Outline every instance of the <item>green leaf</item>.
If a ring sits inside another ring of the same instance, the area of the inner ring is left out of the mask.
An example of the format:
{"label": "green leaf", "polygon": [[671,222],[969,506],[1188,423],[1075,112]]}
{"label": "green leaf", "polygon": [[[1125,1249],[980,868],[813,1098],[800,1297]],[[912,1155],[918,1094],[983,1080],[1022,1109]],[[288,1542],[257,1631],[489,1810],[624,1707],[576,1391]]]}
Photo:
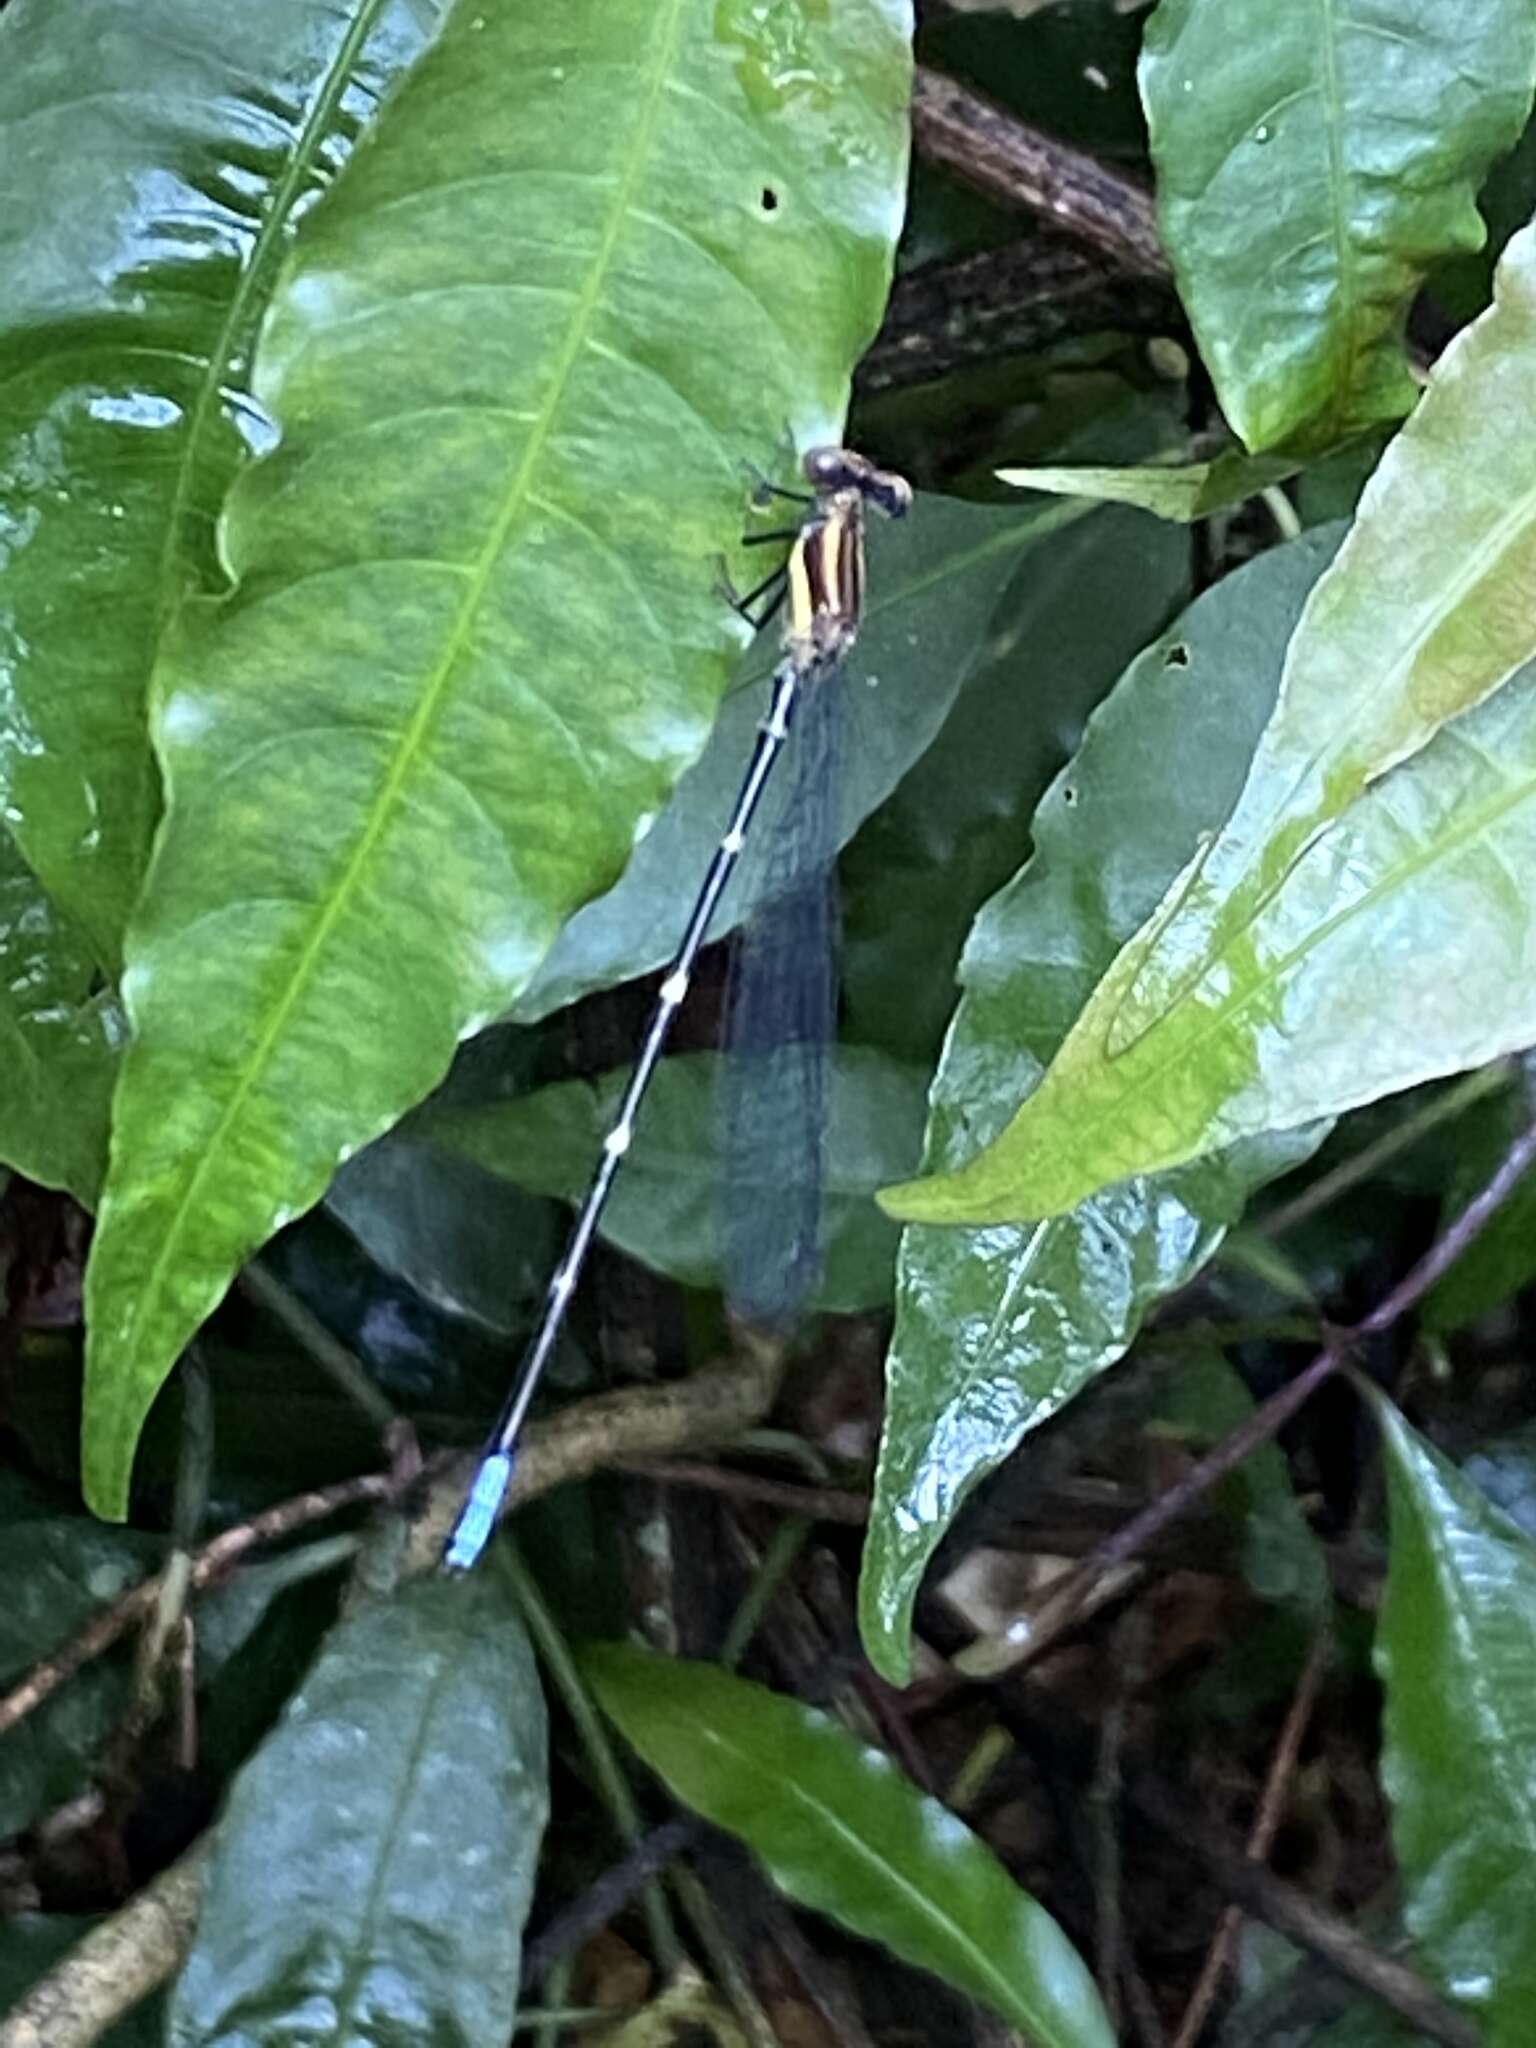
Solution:
{"label": "green leaf", "polygon": [[[847,747],[837,842],[841,845],[892,792],[939,731],[967,677],[986,656],[997,606],[1013,579],[1049,563],[1069,529],[1080,530],[1085,507],[998,507],[924,495],[914,515],[894,526],[877,525],[869,536],[870,594],[866,621],[843,677],[853,734]],[[775,633],[762,635],[734,680],[706,748],[612,890],[573,917],[515,1008],[519,1020],[534,1021],[592,991],[631,979],[665,963],[676,946],[701,879],[731,810],[764,706],[764,688],[781,651]],[[722,937],[752,906],[750,862],[745,875],[729,889],[710,931]]]}
{"label": "green leaf", "polygon": [[1430,393],[1386,454],[1331,571],[1319,582],[1290,645],[1279,704],[1227,826],[1200,851],[1094,993],[1041,1088],[988,1151],[942,1182],[893,1194],[893,1214],[966,1222],[1057,1213],[1113,1180],[1187,1160],[1255,1130],[1285,1128],[1484,1061],[1533,1037],[1531,934],[1507,877],[1528,873],[1531,676],[1508,683],[1536,653],[1536,615],[1526,599],[1536,572],[1536,443],[1520,426],[1536,403],[1536,229],[1509,244],[1493,309],[1446,352]]}
{"label": "green leaf", "polygon": [[[933,1067],[954,1003],[954,975],[968,930],[980,906],[1014,872],[1029,850],[1032,815],[1048,784],[1080,739],[1083,722],[1126,666],[1187,599],[1189,552],[1185,536],[1117,507],[1099,507],[1041,536],[995,604],[986,636],[938,736],[853,841],[841,864],[843,1016],[846,1035]],[[1106,573],[1114,577],[1116,603],[1102,603]],[[950,609],[952,586],[947,584],[939,617]],[[919,649],[929,638],[926,623],[919,625]]]}
{"label": "green leaf", "polygon": [[234,589],[184,608],[155,683],[154,726],[169,806],[123,980],[135,1032],[116,1103],[114,1157],[89,1276],[85,1481],[98,1512],[124,1513],[134,1444],[157,1385],[251,1250],[321,1195],[336,1166],[430,1091],[461,1037],[508,1010],[572,909],[608,884],[704,739],[740,630],[711,587],[711,559],[738,534],[748,492],[739,462],[836,431],[853,362],[878,317],[902,202],[909,65],[902,0],[773,17],[715,0],[596,0],[577,9],[457,8],[305,226],[265,334],[256,391],[282,429],[277,451],[236,480],[219,533]]}
{"label": "green leaf", "polygon": [[[637,1125],[635,1140],[599,1226],[605,1239],[659,1271],[692,1286],[723,1288],[727,1276],[721,1232],[724,1133],[717,1103],[718,1056],[700,1053],[664,1060],[656,1071]],[[832,1056],[824,1162],[825,1268],[814,1300],[820,1308],[843,1312],[884,1305],[890,1300],[897,1231],[872,1200],[895,1161],[912,1162],[919,1152],[926,1076],[870,1048],[838,1046]],[[584,1195],[628,1074],[620,1070],[595,1087],[585,1082],[557,1083],[520,1100],[479,1109],[425,1110],[412,1120],[412,1131],[536,1192],[573,1201]]]}
{"label": "green leaf", "polygon": [[249,351],[295,216],[331,177],[373,104],[419,48],[432,7],[265,0],[255,63],[248,8],[230,0],[76,0],[64,11],[44,0],[12,0],[0,22],[0,278],[0,805],[26,856],[60,910],[84,927],[103,965],[115,966],[156,823],[160,791],[144,725],[147,684],[165,622],[186,590],[220,586],[212,522],[226,484],[264,431],[247,395]]}
{"label": "green leaf", "polygon": [[1241,450],[1228,450],[1210,460],[1192,463],[1167,463],[1125,468],[1078,467],[1009,468],[996,471],[998,480],[1018,488],[1137,507],[1165,519],[1186,524],[1238,505],[1295,474],[1301,464],[1288,458],[1252,456]]}
{"label": "green leaf", "polygon": [[[1419,1315],[1424,1329],[1446,1334],[1502,1305],[1536,1278],[1536,1174],[1528,1172],[1425,1297]],[[1449,1223],[1484,1186],[1529,1118],[1529,1106],[1523,1087],[1502,1092],[1457,1126],[1457,1148],[1442,1177],[1442,1226]]]}
{"label": "green leaf", "polygon": [[516,2012],[520,1946],[547,1809],[545,1713],[531,1651],[504,1579],[493,1569],[466,1581],[421,1580],[392,1601],[364,1606],[338,1625],[277,1728],[235,1780],[216,1838],[196,1942],[173,1994],[168,2039],[173,2048],[235,2048],[252,2040],[502,2042]]}
{"label": "green leaf", "polygon": [[1392,1808],[1393,1839],[1403,1888],[1405,1922],[1449,1995],[1477,2009],[1488,2048],[1519,2048],[1528,2040],[1536,1990],[1536,1958],[1528,1936],[1536,1906],[1536,1710],[1536,1552],[1505,1515],[1413,1430],[1391,1404],[1377,1395],[1373,1402],[1384,1435],[1391,1519],[1389,1566],[1377,1637],[1377,1663],[1385,1690],[1383,1780]]}
{"label": "green leaf", "polygon": [[326,1206],[384,1271],[397,1276],[437,1308],[507,1333],[525,1326],[530,1308],[542,1298],[559,1248],[554,1210],[480,1168],[418,1139],[409,1123],[369,1147],[342,1168],[327,1195]]}
{"label": "green leaf", "polygon": [[57,909],[4,829],[0,825],[0,1159],[44,1186],[66,1189],[87,1207],[94,1206],[106,1167],[110,1103],[124,1027],[116,998],[101,983],[93,948],[75,921]]}
{"label": "green leaf", "polygon": [[[129,1532],[105,1530],[85,1517],[33,1513],[0,1524],[0,1581],[7,1589],[0,1607],[0,1693],[7,1690],[40,1660],[56,1652],[105,1605],[128,1590],[159,1558],[163,1544]],[[0,1739],[0,1839],[12,1836],[79,1792],[87,1781],[98,1751],[126,1705],[129,1675],[121,1659],[97,1659]]]}
{"label": "green leaf", "polygon": [[1042,2048],[1112,2048],[1112,2031],[1086,1967],[1053,1919],[1014,1882],[987,1846],[950,1812],[899,1774],[886,1755],[862,1745],[826,1715],[706,1664],[667,1659],[629,1646],[604,1643],[587,1649],[580,1662],[599,1702],[646,1762],[685,1803],[742,1838],[785,1892],[991,2007]]}
{"label": "green leaf", "polygon": [[[979,916],[961,967],[963,994],[933,1093],[927,1156],[937,1166],[968,1153],[1018,1093],[1032,1086],[1103,968],[1156,901],[1196,841],[1231,806],[1275,697],[1284,646],[1305,598],[1339,536],[1322,530],[1264,555],[1202,596],[1164,637],[1141,654],[1091,721],[1079,754],[1053,785],[1035,817],[1035,857]],[[1127,1349],[1148,1306],[1188,1279],[1213,1254],[1252,1188],[1311,1149],[1307,1138],[1293,1151],[1265,1142],[1174,1175],[1128,1183],[1049,1223],[974,1230],[908,1230],[899,1255],[897,1323],[887,1363],[886,1417],[860,1589],[861,1629],[870,1660],[895,1684],[906,1679],[911,1610],[925,1565],[965,1498],[1035,1428]]]}
{"label": "green leaf", "polygon": [[1486,170],[1517,141],[1529,113],[1536,74],[1536,20],[1525,0],[1466,0],[1449,10],[1436,0],[1291,0],[1162,0],[1147,29],[1140,78],[1158,181],[1161,223],[1181,293],[1226,417],[1249,449],[1328,445],[1409,410],[1414,393],[1401,342],[1406,308],[1429,268],[1446,255],[1478,249],[1486,232],[1474,201]]}

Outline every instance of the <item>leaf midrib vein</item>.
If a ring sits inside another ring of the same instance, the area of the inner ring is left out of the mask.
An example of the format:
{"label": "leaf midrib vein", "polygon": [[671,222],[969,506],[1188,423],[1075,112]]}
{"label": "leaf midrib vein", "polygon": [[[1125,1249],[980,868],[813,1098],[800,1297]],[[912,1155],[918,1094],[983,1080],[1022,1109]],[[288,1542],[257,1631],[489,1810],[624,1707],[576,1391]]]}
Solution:
{"label": "leaf midrib vein", "polygon": [[161,1234],[159,1247],[138,1291],[136,1307],[125,1334],[125,1349],[137,1349],[139,1330],[157,1296],[203,1185],[221,1154],[225,1139],[254,1089],[381,834],[419,748],[433,722],[440,697],[514,521],[521,509],[581,351],[614,252],[624,227],[634,186],[649,155],[684,0],[670,0],[657,11],[652,68],[635,126],[633,143],[591,269],[588,284],[574,308],[566,339],[522,461],[509,484],[502,511],[493,524],[471,582],[445,640],[444,653],[423,687],[417,711],[403,732],[394,762],[337,885],[320,909],[309,939],[297,959],[287,987],[187,1180],[183,1198]]}

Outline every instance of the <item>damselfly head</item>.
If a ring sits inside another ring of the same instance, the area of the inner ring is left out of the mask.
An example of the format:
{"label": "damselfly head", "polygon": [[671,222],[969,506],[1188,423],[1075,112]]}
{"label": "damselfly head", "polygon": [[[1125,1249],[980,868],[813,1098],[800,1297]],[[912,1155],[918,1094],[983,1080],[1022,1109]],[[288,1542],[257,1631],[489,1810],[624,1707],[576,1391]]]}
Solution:
{"label": "damselfly head", "polygon": [[803,459],[803,471],[813,490],[822,497],[850,489],[891,518],[901,517],[909,510],[913,500],[912,488],[905,478],[893,472],[883,470],[852,450],[830,445],[808,449]]}

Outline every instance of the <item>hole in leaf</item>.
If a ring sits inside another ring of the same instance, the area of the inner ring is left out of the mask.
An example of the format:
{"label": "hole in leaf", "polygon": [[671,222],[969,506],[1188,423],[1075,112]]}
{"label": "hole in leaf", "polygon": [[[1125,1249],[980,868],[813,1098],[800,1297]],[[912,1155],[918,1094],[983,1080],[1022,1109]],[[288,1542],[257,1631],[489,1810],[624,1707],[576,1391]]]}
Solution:
{"label": "hole in leaf", "polygon": [[779,198],[775,189],[770,186],[764,186],[761,195],[761,208],[766,213],[771,213],[777,210],[779,203]]}
{"label": "hole in leaf", "polygon": [[1182,643],[1174,643],[1165,653],[1163,665],[1166,668],[1188,668],[1190,661],[1190,655],[1187,646]]}

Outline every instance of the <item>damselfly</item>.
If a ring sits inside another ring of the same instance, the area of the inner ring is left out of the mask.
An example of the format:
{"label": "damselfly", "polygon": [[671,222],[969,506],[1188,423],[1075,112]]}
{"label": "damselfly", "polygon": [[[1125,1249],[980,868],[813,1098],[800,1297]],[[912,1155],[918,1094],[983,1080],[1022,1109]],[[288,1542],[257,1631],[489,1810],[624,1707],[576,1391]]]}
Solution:
{"label": "damselfly", "polygon": [[[770,703],[731,816],[701,885],[686,930],[662,981],[642,1046],[563,1254],[550,1283],[539,1325],[529,1343],[445,1549],[444,1567],[459,1572],[473,1566],[490,1539],[510,1486],[516,1442],[556,1342],[623,1157],[631,1145],[636,1116],[683,999],[712,921],[803,697],[825,686],[856,640],[864,611],[864,514],[870,504],[891,518],[910,509],[910,484],[846,449],[821,446],[806,453],[803,466],[810,494],[782,493],[810,506],[794,535],[782,579],[787,605],[784,652],[770,680]],[[782,580],[778,573],[739,604],[745,608]]]}

